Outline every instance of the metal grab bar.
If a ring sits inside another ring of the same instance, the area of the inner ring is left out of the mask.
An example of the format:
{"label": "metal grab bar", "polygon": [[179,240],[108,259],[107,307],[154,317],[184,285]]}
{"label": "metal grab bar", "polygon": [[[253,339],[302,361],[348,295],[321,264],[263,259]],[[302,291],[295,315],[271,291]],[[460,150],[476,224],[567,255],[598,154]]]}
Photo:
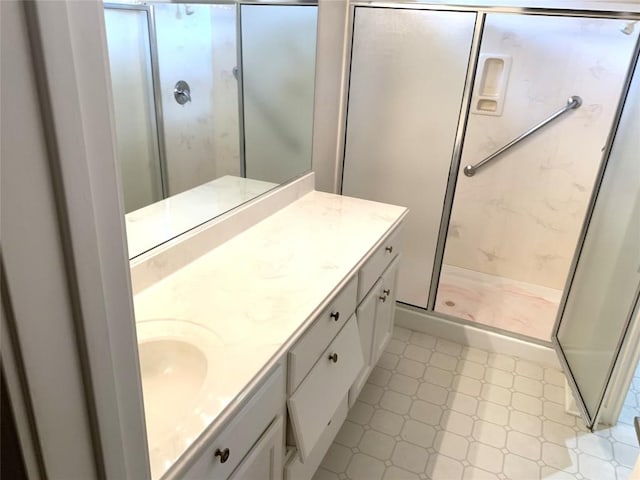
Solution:
{"label": "metal grab bar", "polygon": [[546,119],[531,128],[498,150],[481,161],[474,165],[467,165],[464,169],[464,174],[469,177],[473,176],[477,170],[512,147],[532,134],[554,120],[570,110],[579,108],[582,104],[582,100],[580,96],[571,96],[567,101],[566,105]]}

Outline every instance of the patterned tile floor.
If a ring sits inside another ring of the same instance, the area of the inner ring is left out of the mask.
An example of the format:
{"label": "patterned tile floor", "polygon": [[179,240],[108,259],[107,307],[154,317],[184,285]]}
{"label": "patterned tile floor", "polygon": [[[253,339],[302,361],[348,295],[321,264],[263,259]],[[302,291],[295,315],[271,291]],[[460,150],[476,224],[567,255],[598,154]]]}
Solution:
{"label": "patterned tile floor", "polygon": [[445,480],[490,479],[526,480],[543,479],[568,479],[619,480],[628,478],[638,454],[638,444],[631,422],[640,405],[640,375],[635,380],[619,425],[590,434],[578,418],[564,412],[564,378],[561,372],[512,357],[470,348],[420,333],[396,327],[394,336],[329,450],[313,480],[398,480],[421,479]]}

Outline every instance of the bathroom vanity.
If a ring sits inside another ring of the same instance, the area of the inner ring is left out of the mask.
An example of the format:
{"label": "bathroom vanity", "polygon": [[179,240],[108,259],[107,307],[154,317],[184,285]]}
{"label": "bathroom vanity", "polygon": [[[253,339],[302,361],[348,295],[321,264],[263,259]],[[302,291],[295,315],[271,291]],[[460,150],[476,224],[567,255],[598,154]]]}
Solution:
{"label": "bathroom vanity", "polygon": [[[137,289],[134,297],[152,478],[219,479],[311,479],[390,337],[393,324],[397,269],[400,258],[402,223],[408,209],[375,202],[310,191],[256,224],[143,289]],[[146,262],[164,263],[151,255]],[[173,248],[180,254],[180,243]]]}

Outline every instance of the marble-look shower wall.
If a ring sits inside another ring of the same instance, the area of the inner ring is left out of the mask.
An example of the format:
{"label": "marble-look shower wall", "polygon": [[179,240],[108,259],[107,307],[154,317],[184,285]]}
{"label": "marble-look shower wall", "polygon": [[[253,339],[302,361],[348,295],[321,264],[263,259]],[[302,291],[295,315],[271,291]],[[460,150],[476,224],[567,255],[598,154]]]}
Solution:
{"label": "marble-look shower wall", "polygon": [[[166,150],[169,190],[170,196],[225,175],[240,176],[238,102],[238,86],[232,70],[237,64],[236,31],[236,5],[201,5],[173,4],[154,4],[155,11]],[[178,80],[185,80],[190,85],[192,101],[181,106],[174,98],[174,86]]]}
{"label": "marble-look shower wall", "polygon": [[[446,247],[444,263],[485,273],[559,289],[563,287],[625,80],[637,37],[621,32],[627,22],[616,20],[498,14],[487,16],[480,52],[511,56],[511,67],[502,116],[470,113]],[[463,166],[476,163],[564,105],[570,95],[580,95],[584,101],[582,107],[560,118],[506,153],[469,178],[462,173]]]}

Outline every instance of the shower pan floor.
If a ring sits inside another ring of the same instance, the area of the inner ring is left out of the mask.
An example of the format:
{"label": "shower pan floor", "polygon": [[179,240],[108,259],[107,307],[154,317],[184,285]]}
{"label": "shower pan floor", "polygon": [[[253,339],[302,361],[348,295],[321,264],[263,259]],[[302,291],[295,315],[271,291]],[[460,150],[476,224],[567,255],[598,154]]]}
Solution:
{"label": "shower pan floor", "polygon": [[563,291],[511,279],[478,272],[450,265],[443,264],[435,307],[435,311],[475,322],[546,341],[550,341],[551,334],[561,297]]}

